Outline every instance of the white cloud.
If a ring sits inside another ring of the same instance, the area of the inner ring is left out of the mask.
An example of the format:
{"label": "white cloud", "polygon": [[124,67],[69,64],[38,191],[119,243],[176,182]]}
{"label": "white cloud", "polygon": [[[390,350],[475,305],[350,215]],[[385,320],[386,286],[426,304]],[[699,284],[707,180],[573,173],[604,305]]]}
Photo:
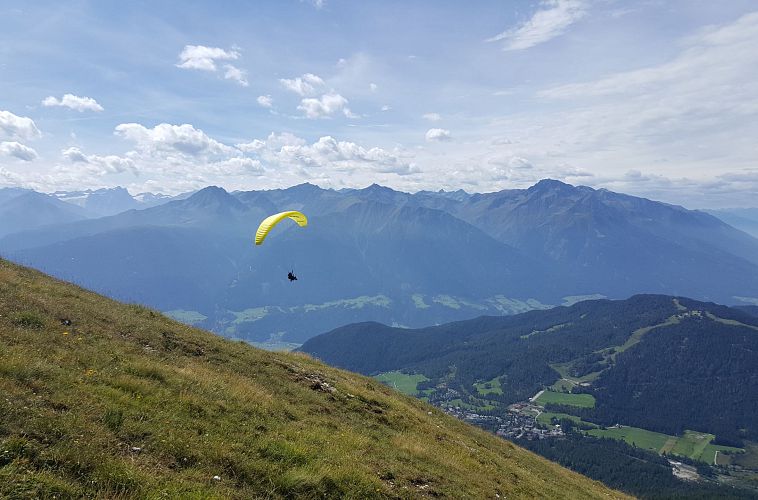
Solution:
{"label": "white cloud", "polygon": [[437,142],[448,141],[452,140],[452,136],[449,130],[438,128],[432,128],[427,131],[425,135],[426,140],[430,142]]}
{"label": "white cloud", "polygon": [[276,172],[288,171],[318,178],[328,178],[333,172],[350,173],[365,172],[368,180],[372,173],[406,175],[418,172],[418,168],[411,162],[405,159],[399,151],[392,152],[378,147],[366,148],[353,142],[337,140],[330,136],[325,136],[309,145],[303,139],[288,133],[278,134],[271,133],[265,141],[256,140],[246,145],[238,145],[239,148],[255,154],[263,161],[273,167]]}
{"label": "white cloud", "polygon": [[349,101],[338,93],[331,92],[321,96],[320,98],[306,98],[302,99],[298,109],[304,112],[307,117],[312,119],[328,117],[338,112],[342,112],[347,118],[354,118],[356,117],[347,106]]}
{"label": "white cloud", "polygon": [[311,73],[307,73],[299,77],[292,79],[279,79],[280,83],[287,89],[301,96],[310,96],[316,94],[321,89],[325,88],[325,81],[316,75]]}
{"label": "white cloud", "polygon": [[89,111],[101,112],[104,108],[94,99],[89,97],[82,97],[71,94],[65,94],[61,100],[53,96],[48,96],[42,101],[42,105],[48,107],[58,106],[59,107],[66,107],[80,112]]}
{"label": "white cloud", "polygon": [[157,125],[151,129],[136,123],[119,124],[115,129],[116,135],[135,142],[138,151],[155,156],[161,156],[178,154],[183,156],[197,158],[207,158],[233,156],[237,153],[235,149],[225,145],[211,138],[199,129],[195,129],[191,124],[173,125],[165,123]]}
{"label": "white cloud", "polygon": [[237,157],[209,164],[205,170],[206,175],[231,176],[247,176],[245,175],[259,176],[264,174],[264,170],[259,160],[242,157]]}
{"label": "white cloud", "polygon": [[0,142],[0,155],[12,156],[23,161],[31,161],[39,157],[38,156],[37,152],[33,149],[15,141],[8,142]]}
{"label": "white cloud", "polygon": [[257,153],[266,150],[278,150],[284,147],[297,147],[306,145],[305,140],[288,132],[277,134],[272,131],[265,140],[255,139],[248,143],[236,144],[236,148],[246,153]]}
{"label": "white cloud", "polygon": [[526,49],[548,41],[564,33],[567,28],[585,15],[587,10],[587,3],[583,0],[543,0],[542,4],[543,8],[537,11],[529,20],[514,28],[505,31],[487,40],[489,42],[504,41],[503,49],[509,51]]}
{"label": "white cloud", "polygon": [[41,136],[39,129],[31,118],[18,116],[8,111],[0,111],[0,134],[6,138],[17,139],[29,139]]}
{"label": "white cloud", "polygon": [[378,85],[374,83],[370,83],[369,86],[370,90],[373,92],[377,91],[378,87]]}
{"label": "white cloud", "polygon": [[422,118],[426,119],[426,120],[434,122],[439,121],[442,119],[441,115],[437,113],[426,113],[422,115]]}
{"label": "white cloud", "polygon": [[185,69],[194,69],[213,72],[217,70],[216,61],[222,61],[235,60],[239,58],[239,53],[235,50],[225,50],[220,48],[197,45],[186,45],[179,56],[180,62],[175,66]]}
{"label": "white cloud", "polygon": [[225,71],[224,76],[225,80],[226,79],[235,81],[244,87],[247,87],[249,84],[246,77],[247,73],[245,70],[242,70],[230,64],[224,66]]}
{"label": "white cloud", "polygon": [[256,100],[259,105],[266,108],[271,108],[273,105],[273,100],[271,96],[272,95],[260,95],[262,96],[258,96]]}
{"label": "white cloud", "polygon": [[391,110],[392,109],[391,106],[387,105],[383,105],[381,108],[381,111],[386,112]]}
{"label": "white cloud", "polygon": [[135,163],[132,159],[120,157],[115,155],[100,156],[98,155],[86,155],[78,147],[71,147],[63,150],[60,154],[72,164],[81,164],[86,165],[87,172],[94,174],[100,175],[120,173],[128,171],[135,175],[139,174],[138,173]]}

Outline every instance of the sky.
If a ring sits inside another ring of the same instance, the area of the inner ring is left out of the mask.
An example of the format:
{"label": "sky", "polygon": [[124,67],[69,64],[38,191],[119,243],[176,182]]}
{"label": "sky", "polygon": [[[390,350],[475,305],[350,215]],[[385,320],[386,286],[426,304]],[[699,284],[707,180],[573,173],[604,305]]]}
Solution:
{"label": "sky", "polygon": [[270,189],[308,182],[327,188],[364,187],[376,182],[403,191],[463,189],[475,193],[527,187],[544,178],[617,191],[695,208],[758,207],[758,4],[753,0],[638,0],[382,1],[301,0],[200,2],[28,1],[0,0],[0,187],[21,186],[46,192],[124,186],[133,194],[149,191],[176,194],[215,184],[230,190]]}

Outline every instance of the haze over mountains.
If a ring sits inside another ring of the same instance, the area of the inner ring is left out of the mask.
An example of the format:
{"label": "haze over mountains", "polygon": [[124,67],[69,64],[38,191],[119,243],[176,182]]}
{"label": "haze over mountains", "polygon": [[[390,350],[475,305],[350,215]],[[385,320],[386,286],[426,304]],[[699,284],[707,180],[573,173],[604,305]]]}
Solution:
{"label": "haze over mountains", "polygon": [[[624,298],[636,293],[664,293],[732,303],[758,303],[758,240],[706,213],[607,191],[544,180],[528,189],[471,195],[462,191],[403,193],[376,184],[364,189],[326,190],[306,183],[286,189],[229,193],[218,187],[205,188],[184,199],[143,201],[161,205],[94,218],[94,212],[107,213],[130,203],[120,190],[88,195],[85,202],[73,195],[43,198],[49,214],[35,222],[23,217],[25,231],[9,223],[5,213],[24,214],[30,211],[3,207],[23,200],[16,191],[0,190],[0,251],[5,256],[122,300],[141,302],[220,333],[259,342],[278,341],[300,343],[315,334],[349,322],[371,320],[406,326],[420,326],[488,314],[507,314],[600,296]],[[250,240],[261,218],[285,208],[303,210],[310,218],[309,228],[279,227],[263,246],[254,248]],[[286,283],[286,272],[292,268],[301,279],[295,284]],[[79,199],[80,208],[60,199]]]}

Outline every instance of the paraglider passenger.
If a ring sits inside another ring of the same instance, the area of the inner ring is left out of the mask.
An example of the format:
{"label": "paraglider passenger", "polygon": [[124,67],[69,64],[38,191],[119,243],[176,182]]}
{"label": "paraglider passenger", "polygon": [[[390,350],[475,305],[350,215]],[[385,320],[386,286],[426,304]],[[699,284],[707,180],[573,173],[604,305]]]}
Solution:
{"label": "paraglider passenger", "polygon": [[288,274],[288,278],[291,282],[297,280],[297,278],[291,270]]}

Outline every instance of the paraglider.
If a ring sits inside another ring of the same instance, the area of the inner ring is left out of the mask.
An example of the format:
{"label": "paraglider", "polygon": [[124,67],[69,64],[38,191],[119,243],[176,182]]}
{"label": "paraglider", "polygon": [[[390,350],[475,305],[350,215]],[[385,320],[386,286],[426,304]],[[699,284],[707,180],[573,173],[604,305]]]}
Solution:
{"label": "paraglider", "polygon": [[263,220],[256,231],[255,242],[256,245],[261,245],[272,228],[287,217],[295,221],[299,226],[303,227],[307,226],[307,219],[305,215],[298,211],[287,211],[272,215]]}
{"label": "paraglider", "polygon": [[[255,245],[261,245],[273,227],[283,220],[289,218],[295,221],[299,226],[303,227],[307,226],[307,219],[305,215],[298,211],[287,211],[272,215],[263,220],[256,231],[255,240]],[[287,277],[290,282],[294,282],[298,279],[293,270],[288,273]]]}

